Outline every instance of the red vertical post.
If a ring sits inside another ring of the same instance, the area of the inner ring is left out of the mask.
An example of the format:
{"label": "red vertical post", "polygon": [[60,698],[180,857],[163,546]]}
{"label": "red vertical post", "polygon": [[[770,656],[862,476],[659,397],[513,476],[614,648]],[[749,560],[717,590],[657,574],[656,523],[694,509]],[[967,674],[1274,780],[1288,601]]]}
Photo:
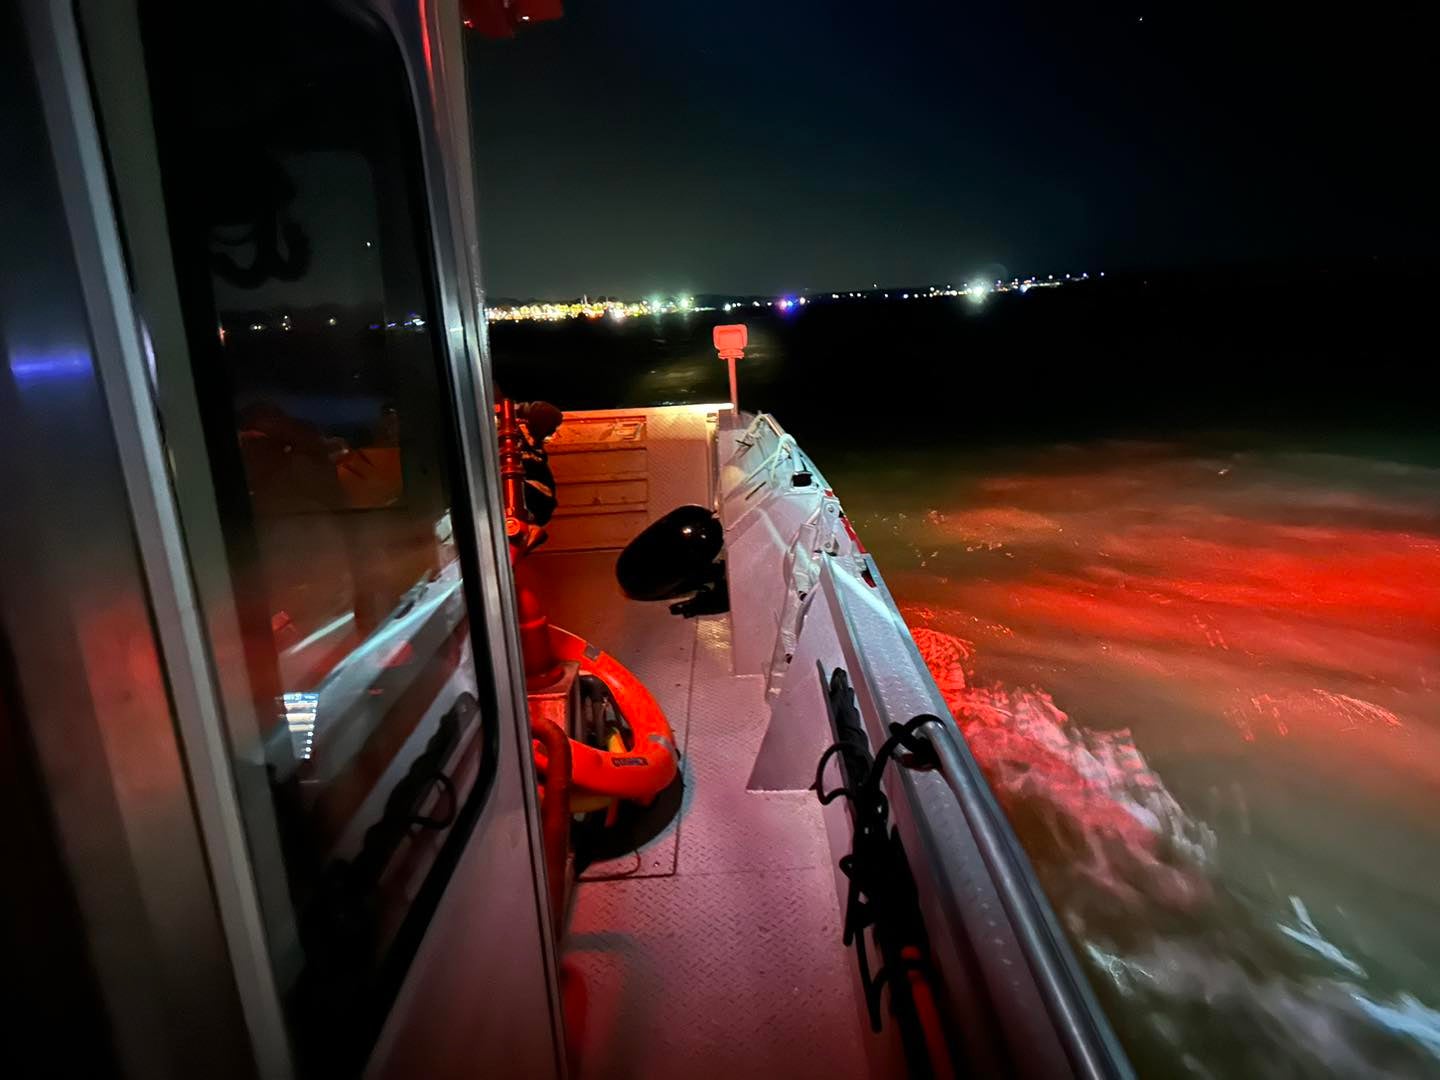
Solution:
{"label": "red vertical post", "polygon": [[549,622],[533,583],[533,570],[527,563],[530,515],[525,505],[525,474],[521,450],[522,442],[513,401],[501,398],[498,410],[499,459],[505,517],[505,531],[509,542],[510,558],[516,589],[518,621],[528,689],[546,685],[557,677],[559,666],[549,644]]}
{"label": "red vertical post", "polygon": [[729,324],[715,326],[712,333],[712,341],[720,358],[726,361],[728,365],[730,400],[735,416],[739,415],[736,361],[744,357],[744,350],[748,343],[748,330],[746,324]]}

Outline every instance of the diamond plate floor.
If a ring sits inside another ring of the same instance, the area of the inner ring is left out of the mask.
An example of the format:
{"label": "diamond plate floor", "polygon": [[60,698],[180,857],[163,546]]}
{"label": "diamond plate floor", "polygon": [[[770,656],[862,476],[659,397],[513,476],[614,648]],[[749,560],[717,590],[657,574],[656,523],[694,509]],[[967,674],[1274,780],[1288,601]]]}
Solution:
{"label": "diamond plate floor", "polygon": [[846,956],[839,948],[840,920],[833,898],[833,878],[824,868],[753,873],[732,873],[581,884],[564,949],[564,977],[570,1039],[576,1050],[573,1072],[581,1078],[762,1077],[860,1077],[866,1074]]}
{"label": "diamond plate floor", "polygon": [[667,711],[684,754],[685,798],[674,827],[629,858],[604,865],[607,880],[595,880],[595,865],[577,885],[563,951],[564,990],[575,1072],[580,1078],[710,1076],[862,1077],[868,1075],[861,1016],[853,987],[852,956],[840,945],[840,913],[819,804],[808,792],[748,792],[745,785],[768,718],[762,677],[731,675],[729,621],[725,615],[682,622],[659,605],[636,604],[611,595],[613,553],[557,554],[550,565],[558,594],[551,607],[552,618],[603,645],[644,678]]}

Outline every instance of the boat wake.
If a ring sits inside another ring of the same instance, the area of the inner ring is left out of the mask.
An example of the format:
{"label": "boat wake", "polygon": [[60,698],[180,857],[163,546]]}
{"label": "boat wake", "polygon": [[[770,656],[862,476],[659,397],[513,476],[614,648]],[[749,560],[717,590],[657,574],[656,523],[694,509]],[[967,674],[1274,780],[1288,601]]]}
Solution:
{"label": "boat wake", "polygon": [[1160,903],[1181,909],[1210,899],[1210,883],[1204,872],[1216,845],[1213,831],[1188,816],[1141,754],[1128,729],[1095,732],[1074,723],[1045,690],[976,684],[966,667],[972,651],[968,641],[920,626],[911,632],[973,754],[1038,864],[1064,874],[1083,876],[1103,892],[1107,906]]}
{"label": "boat wake", "polygon": [[[1178,1061],[1189,1075],[1435,1075],[1440,1068],[1440,1014],[1401,988],[1380,986],[1362,964],[1325,936],[1300,897],[1291,896],[1289,911],[1270,911],[1227,890],[1214,873],[1218,845],[1214,830],[1185,811],[1141,753],[1128,729],[1096,731],[1076,723],[1044,690],[976,681],[972,645],[960,637],[921,625],[911,625],[917,645],[967,743],[1005,810],[1082,955],[1139,1072],[1171,1073]],[[1206,1049],[1219,1045],[1228,1047],[1223,1066]],[[906,614],[916,624],[932,612],[912,610]]]}
{"label": "boat wake", "polygon": [[[1160,1066],[1179,1061],[1192,1076],[1433,1076],[1440,1067],[1440,1014],[1405,991],[1378,992],[1342,962],[1333,973],[1277,973],[1235,947],[1219,950],[1211,938],[1159,937],[1141,952],[1110,951],[1093,941],[1083,941],[1084,956],[1103,981],[1102,992],[1125,1000],[1128,1020],[1150,1024],[1149,1041],[1170,1048],[1152,1063]],[[1230,1048],[1223,1066],[1215,1064],[1206,1050],[1222,1041]],[[1143,1057],[1135,1062],[1141,1074],[1151,1071]]]}

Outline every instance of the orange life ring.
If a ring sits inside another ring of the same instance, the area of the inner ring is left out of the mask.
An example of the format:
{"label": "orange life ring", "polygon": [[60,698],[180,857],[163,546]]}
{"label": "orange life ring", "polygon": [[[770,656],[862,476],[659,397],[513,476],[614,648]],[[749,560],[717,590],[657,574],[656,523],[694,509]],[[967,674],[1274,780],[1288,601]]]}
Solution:
{"label": "orange life ring", "polygon": [[[551,648],[557,661],[577,661],[582,674],[593,675],[606,685],[631,734],[630,745],[614,750],[602,749],[571,739],[572,761],[571,785],[572,805],[586,796],[625,800],[648,805],[673,781],[678,771],[679,755],[670,726],[657,702],[637,677],[614,658],[578,636],[552,624],[548,628]],[[543,771],[547,761],[537,745],[536,764]]]}

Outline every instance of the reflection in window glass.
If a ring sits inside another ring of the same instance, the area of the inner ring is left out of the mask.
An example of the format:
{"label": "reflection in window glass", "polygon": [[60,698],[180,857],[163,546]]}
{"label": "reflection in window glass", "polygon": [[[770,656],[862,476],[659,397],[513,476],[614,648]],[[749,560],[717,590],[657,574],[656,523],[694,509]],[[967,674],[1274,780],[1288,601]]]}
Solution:
{"label": "reflection in window glass", "polygon": [[205,12],[166,13],[146,25],[166,193],[191,352],[243,644],[243,656],[216,656],[217,665],[243,665],[263,747],[278,836],[260,836],[250,814],[251,845],[279,844],[303,957],[276,959],[297,1042],[328,1064],[360,1060],[413,942],[418,905],[462,809],[487,767],[457,539],[451,424],[436,335],[416,137],[403,73],[393,43],[335,13],[280,5],[219,25]]}

